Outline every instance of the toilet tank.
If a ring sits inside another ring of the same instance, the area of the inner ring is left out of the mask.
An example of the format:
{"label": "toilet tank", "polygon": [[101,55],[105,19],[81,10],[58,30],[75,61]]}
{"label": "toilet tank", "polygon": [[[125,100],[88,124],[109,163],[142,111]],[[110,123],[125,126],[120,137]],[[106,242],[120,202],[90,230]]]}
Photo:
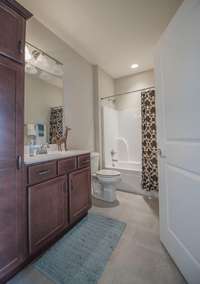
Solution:
{"label": "toilet tank", "polygon": [[99,169],[99,164],[100,154],[96,152],[92,152],[94,153],[91,153],[91,174],[94,175]]}

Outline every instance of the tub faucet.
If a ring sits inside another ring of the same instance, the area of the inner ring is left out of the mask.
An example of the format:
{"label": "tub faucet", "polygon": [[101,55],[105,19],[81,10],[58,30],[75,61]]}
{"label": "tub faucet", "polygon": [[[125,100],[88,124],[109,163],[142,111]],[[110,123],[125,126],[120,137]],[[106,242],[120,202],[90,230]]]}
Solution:
{"label": "tub faucet", "polygon": [[110,153],[111,153],[112,165],[114,168],[115,166],[115,162],[119,162],[117,161],[119,160],[114,158],[115,154],[117,154],[117,152],[116,152],[112,149]]}
{"label": "tub faucet", "polygon": [[112,149],[111,152],[110,152],[112,157],[116,154],[118,153]]}

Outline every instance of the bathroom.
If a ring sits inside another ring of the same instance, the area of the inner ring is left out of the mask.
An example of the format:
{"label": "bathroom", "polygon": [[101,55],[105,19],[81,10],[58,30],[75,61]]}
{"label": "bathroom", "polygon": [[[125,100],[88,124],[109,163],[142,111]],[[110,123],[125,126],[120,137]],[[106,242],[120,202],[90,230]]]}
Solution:
{"label": "bathroom", "polygon": [[[144,141],[144,132],[142,128],[147,119],[144,114],[145,107],[143,102],[143,110],[142,107],[142,101],[147,98],[149,92],[152,99],[151,104],[151,116],[153,120],[153,126],[155,126],[156,113],[155,110],[155,84],[154,73],[153,69],[138,74],[117,79],[113,79],[106,74],[102,70],[98,70],[107,80],[101,80],[104,92],[107,88],[108,97],[103,94],[99,98],[99,108],[100,132],[99,134],[100,140],[99,144],[102,144],[100,148],[102,158],[101,162],[104,168],[120,172],[121,181],[117,185],[117,190],[144,195],[151,197],[158,197],[158,185],[151,191],[147,186],[146,188],[142,186],[142,157],[143,151],[148,151],[142,146]],[[157,146],[156,143],[154,148],[148,150],[155,152],[155,157],[157,160]],[[97,198],[98,196],[98,186],[95,195]],[[157,168],[155,171],[155,175],[157,175]]]}
{"label": "bathroom", "polygon": [[[199,119],[199,65],[199,33],[200,5],[199,0],[178,0],[158,1],[136,0],[118,1],[114,0],[58,1],[1,0],[0,5],[0,208],[0,283],[17,284],[53,283],[68,284],[149,284],[154,283],[199,284],[200,275],[199,264],[199,246],[200,230],[196,215],[199,211],[199,137],[196,130]],[[184,31],[185,37],[178,36]]]}

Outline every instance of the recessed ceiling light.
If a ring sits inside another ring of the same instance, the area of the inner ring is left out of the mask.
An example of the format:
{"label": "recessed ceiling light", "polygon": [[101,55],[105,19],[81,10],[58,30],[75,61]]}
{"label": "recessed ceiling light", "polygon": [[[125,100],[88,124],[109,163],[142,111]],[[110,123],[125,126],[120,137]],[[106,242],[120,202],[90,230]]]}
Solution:
{"label": "recessed ceiling light", "polygon": [[140,66],[137,64],[132,64],[131,67],[133,69],[138,68]]}

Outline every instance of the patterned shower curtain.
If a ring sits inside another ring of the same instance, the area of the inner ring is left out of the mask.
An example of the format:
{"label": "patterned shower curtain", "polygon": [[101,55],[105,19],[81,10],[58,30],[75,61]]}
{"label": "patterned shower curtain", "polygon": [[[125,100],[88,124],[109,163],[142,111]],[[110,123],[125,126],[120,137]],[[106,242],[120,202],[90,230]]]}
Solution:
{"label": "patterned shower curtain", "polygon": [[51,108],[50,119],[50,123],[49,140],[50,145],[52,143],[53,133],[55,129],[57,133],[58,138],[59,137],[63,136],[63,108],[61,107],[54,107],[56,108]]}
{"label": "patterned shower curtain", "polygon": [[155,90],[149,90],[141,93],[141,103],[142,125],[142,188],[147,191],[151,191],[154,190],[158,191],[158,171],[157,152],[156,129],[156,120],[155,97]]}

